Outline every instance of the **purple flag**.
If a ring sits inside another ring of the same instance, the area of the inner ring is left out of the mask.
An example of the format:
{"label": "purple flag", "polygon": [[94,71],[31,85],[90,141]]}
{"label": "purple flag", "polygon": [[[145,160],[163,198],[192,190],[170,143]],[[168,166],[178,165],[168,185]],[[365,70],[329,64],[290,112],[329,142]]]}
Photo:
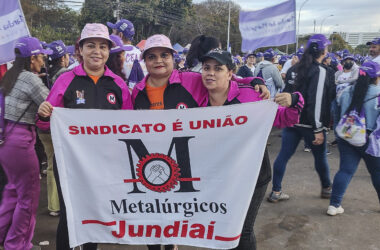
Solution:
{"label": "purple flag", "polygon": [[17,39],[21,37],[30,36],[30,34],[26,22],[19,0],[13,0],[11,1],[0,1],[0,65],[14,60],[15,56],[14,51],[14,46]]}
{"label": "purple flag", "polygon": [[290,0],[283,3],[257,11],[240,11],[239,22],[239,27],[242,37],[242,52],[254,51],[256,48],[271,46],[278,46],[297,42],[296,41],[296,17],[295,6],[296,8],[295,0]]}

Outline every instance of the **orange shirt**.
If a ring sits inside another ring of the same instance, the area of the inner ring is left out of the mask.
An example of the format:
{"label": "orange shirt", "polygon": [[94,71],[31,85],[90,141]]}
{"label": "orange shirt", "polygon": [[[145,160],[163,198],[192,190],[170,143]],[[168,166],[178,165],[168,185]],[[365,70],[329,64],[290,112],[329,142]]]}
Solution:
{"label": "orange shirt", "polygon": [[163,99],[165,90],[167,85],[165,84],[164,86],[158,87],[154,87],[147,84],[146,85],[146,92],[149,100],[151,104],[150,109],[164,109],[164,101]]}
{"label": "orange shirt", "polygon": [[93,81],[96,85],[97,82],[100,78],[100,76],[98,76],[88,75]]}

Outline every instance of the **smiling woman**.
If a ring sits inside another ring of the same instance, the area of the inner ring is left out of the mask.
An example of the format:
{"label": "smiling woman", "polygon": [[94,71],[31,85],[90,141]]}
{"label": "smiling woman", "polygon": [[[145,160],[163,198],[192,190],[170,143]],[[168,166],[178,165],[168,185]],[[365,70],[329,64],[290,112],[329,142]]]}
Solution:
{"label": "smiling woman", "polygon": [[[113,43],[109,36],[107,27],[102,24],[92,23],[94,24],[88,24],[83,28],[79,42],[79,47],[80,53],[83,58],[83,63],[76,67],[72,70],[62,74],[55,82],[51,91],[45,102],[40,105],[38,112],[40,120],[37,125],[44,130],[48,129],[50,125],[47,121],[52,113],[54,107],[58,107],[88,109],[94,108],[101,109],[132,109],[132,104],[128,88],[125,82],[105,65],[110,53],[110,49]],[[66,216],[65,206],[60,187],[59,178],[55,161],[53,168],[57,184],[60,206],[60,219],[57,230],[57,241],[56,239],[57,250],[70,250]],[[97,243],[88,243],[83,245],[83,249],[88,250],[97,249]]]}

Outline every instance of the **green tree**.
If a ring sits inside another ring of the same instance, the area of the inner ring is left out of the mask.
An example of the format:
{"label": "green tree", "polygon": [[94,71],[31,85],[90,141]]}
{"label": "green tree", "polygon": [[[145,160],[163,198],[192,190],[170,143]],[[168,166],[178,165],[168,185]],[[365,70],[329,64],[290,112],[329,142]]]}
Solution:
{"label": "green tree", "polygon": [[67,44],[73,44],[78,36],[79,34],[79,30],[77,26],[77,21],[79,16],[76,12],[64,5],[58,0],[21,0],[23,11],[32,36],[39,38],[41,41],[50,42],[57,40],[63,40]]}
{"label": "green tree", "polygon": [[334,33],[330,35],[329,39],[332,43],[331,47],[331,51],[337,51],[345,49],[347,49],[352,52],[353,50],[353,48],[346,42],[344,40],[341,36],[341,35],[337,33]]}
{"label": "green tree", "polygon": [[354,50],[354,51],[355,54],[359,54],[363,56],[366,56],[368,53],[369,49],[367,45],[366,44],[363,44],[356,46]]}

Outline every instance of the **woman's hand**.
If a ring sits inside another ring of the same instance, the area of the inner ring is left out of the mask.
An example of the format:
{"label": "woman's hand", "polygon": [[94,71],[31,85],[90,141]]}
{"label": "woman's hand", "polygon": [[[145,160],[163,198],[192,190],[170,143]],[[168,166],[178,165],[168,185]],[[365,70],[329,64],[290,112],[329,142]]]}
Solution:
{"label": "woman's hand", "polygon": [[53,107],[49,102],[45,101],[44,102],[40,104],[38,111],[38,115],[42,117],[50,117],[52,113],[53,109]]}
{"label": "woman's hand", "polygon": [[315,139],[312,143],[315,145],[321,145],[324,141],[324,136],[323,132],[321,132],[314,134],[315,138]]}
{"label": "woman's hand", "polygon": [[267,85],[258,84],[256,85],[255,86],[255,91],[257,92],[261,91],[262,92],[259,97],[263,99],[263,100],[271,98],[270,97],[270,93],[267,87],[265,86]]}
{"label": "woman's hand", "polygon": [[280,105],[284,107],[290,107],[292,103],[292,98],[290,93],[278,93],[280,94],[276,94],[275,98],[275,102]]}

